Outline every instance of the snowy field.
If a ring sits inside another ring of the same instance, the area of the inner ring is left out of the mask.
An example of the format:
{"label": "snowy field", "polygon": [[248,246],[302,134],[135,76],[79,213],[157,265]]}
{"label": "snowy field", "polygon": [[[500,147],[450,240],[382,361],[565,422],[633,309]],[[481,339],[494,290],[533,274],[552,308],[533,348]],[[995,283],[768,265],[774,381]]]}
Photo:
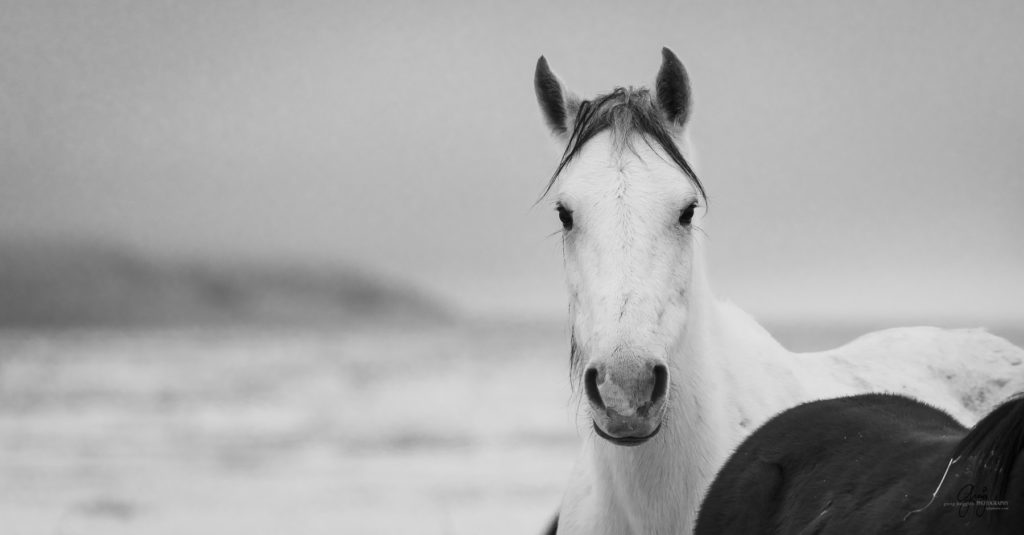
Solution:
{"label": "snowy field", "polygon": [[[512,326],[495,324],[457,327],[393,328],[330,333],[306,331],[180,331],[155,333],[0,331],[0,533],[7,535],[134,534],[523,534],[538,533],[554,513],[579,441],[571,413],[567,374],[567,334],[562,326]],[[792,348],[825,347],[853,338],[852,333],[817,331],[809,338],[781,336]]]}
{"label": "snowy field", "polygon": [[167,332],[158,334],[78,332],[56,334],[5,332],[0,337],[0,532],[8,535],[65,534],[415,534],[537,533],[554,513],[579,440],[568,411],[566,337],[560,328],[507,328],[478,326],[340,333]]}

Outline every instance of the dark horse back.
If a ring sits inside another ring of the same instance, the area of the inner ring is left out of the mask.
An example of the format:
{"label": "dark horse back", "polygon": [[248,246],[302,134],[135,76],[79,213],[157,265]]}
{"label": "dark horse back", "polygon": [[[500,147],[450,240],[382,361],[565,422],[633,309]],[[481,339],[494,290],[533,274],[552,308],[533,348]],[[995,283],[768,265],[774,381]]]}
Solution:
{"label": "dark horse back", "polygon": [[[1021,491],[1021,448],[1024,432],[1024,399],[1011,400],[995,410],[969,433],[947,413],[905,397],[881,393],[805,403],[773,418],[742,443],[715,478],[700,509],[695,534],[762,533],[936,533],[1024,533],[1021,514],[1024,509],[1024,497],[1012,494]],[[976,505],[984,493],[986,500],[999,492],[1003,484],[1001,495],[1019,504],[1007,512]],[[985,462],[977,462],[978,452],[999,451],[988,463],[998,468],[996,475],[982,468]],[[973,505],[957,507],[958,492],[962,500]],[[973,489],[976,495],[967,497],[963,488]],[[959,454],[961,461],[949,462]]]}

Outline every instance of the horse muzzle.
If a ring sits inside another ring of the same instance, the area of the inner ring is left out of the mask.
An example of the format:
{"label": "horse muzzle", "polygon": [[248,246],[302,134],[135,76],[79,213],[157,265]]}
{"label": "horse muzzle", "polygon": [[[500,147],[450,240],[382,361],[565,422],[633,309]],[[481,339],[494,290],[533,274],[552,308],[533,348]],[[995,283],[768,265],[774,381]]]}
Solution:
{"label": "horse muzzle", "polygon": [[652,359],[632,359],[624,362],[611,364],[600,363],[589,365],[584,374],[584,385],[597,435],[618,446],[634,446],[643,444],[659,432],[665,410],[669,381],[667,366]]}

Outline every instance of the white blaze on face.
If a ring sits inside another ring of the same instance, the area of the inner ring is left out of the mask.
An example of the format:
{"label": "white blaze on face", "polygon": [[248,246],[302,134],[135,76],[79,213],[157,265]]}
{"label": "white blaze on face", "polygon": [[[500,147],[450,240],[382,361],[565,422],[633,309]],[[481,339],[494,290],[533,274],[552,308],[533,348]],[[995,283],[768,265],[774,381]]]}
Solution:
{"label": "white blaze on face", "polygon": [[555,200],[572,212],[573,226],[564,236],[565,262],[574,334],[586,361],[590,362],[618,351],[636,352],[664,360],[667,349],[677,338],[685,322],[687,293],[692,271],[693,235],[703,210],[698,210],[691,226],[680,225],[680,213],[690,204],[699,200],[699,194],[682,171],[641,139],[633,139],[633,150],[613,148],[611,135],[606,132],[592,138],[557,180]]}

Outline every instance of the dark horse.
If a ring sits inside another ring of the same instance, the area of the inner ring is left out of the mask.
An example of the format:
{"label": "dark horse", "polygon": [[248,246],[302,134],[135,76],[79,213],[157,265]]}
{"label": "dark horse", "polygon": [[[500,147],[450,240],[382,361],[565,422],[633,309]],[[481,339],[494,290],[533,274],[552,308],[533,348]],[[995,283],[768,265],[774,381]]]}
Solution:
{"label": "dark horse", "polygon": [[1018,395],[993,410],[969,431],[943,411],[912,399],[891,394],[868,394],[806,403],[776,415],[742,443],[719,472],[701,505],[695,533],[699,535],[740,533],[819,534],[945,534],[949,533],[1024,534],[1024,396]]}

